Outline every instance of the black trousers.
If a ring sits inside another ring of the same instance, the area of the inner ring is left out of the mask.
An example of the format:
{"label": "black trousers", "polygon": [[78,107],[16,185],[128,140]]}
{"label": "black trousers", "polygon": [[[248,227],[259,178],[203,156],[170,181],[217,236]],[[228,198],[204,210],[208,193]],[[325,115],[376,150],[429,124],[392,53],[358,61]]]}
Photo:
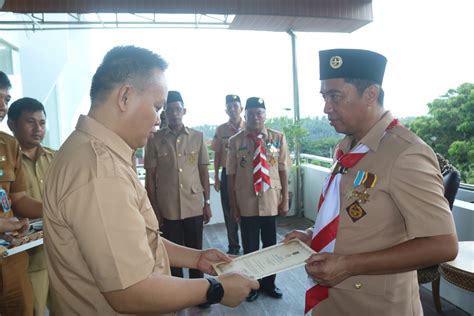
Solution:
{"label": "black trousers", "polygon": [[230,207],[230,203],[228,191],[228,179],[226,171],[226,168],[223,168],[221,172],[221,182],[220,191],[221,203],[223,211],[226,228],[227,231],[228,245],[229,250],[240,250],[238,231],[240,226],[235,221],[231,213]]}
{"label": "black trousers", "polygon": [[[179,220],[172,220],[164,219],[163,230],[163,237],[177,244],[186,246],[192,248],[202,250],[203,219],[203,215]],[[171,272],[173,276],[183,278],[183,269],[180,267],[171,267]],[[203,273],[196,269],[189,269],[189,274],[190,278],[203,278]]]}
{"label": "black trousers", "polygon": [[[276,244],[276,216],[257,216],[247,217],[241,216],[241,228],[242,242],[244,254],[250,253],[260,249],[260,237],[261,239],[263,248],[265,248]],[[261,289],[272,290],[275,286],[275,281],[276,275],[272,275],[259,280]]]}

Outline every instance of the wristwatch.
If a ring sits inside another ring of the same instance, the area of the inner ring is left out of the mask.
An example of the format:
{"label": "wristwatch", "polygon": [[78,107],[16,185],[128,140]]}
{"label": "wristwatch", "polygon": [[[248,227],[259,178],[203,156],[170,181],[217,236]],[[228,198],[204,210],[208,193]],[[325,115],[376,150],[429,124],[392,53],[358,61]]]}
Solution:
{"label": "wristwatch", "polygon": [[206,295],[208,304],[214,304],[219,303],[222,299],[224,295],[224,290],[222,285],[217,279],[211,278],[206,278],[208,281],[210,285]]}
{"label": "wristwatch", "polygon": [[211,204],[211,200],[209,199],[204,201],[206,202],[205,203],[209,205]]}

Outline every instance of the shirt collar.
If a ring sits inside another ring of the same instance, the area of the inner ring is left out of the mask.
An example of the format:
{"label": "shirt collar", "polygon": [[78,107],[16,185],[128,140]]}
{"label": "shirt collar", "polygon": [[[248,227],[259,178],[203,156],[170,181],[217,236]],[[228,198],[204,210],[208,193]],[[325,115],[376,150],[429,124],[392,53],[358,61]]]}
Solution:
{"label": "shirt collar", "polygon": [[118,135],[111,130],[107,128],[94,119],[89,116],[81,115],[78,121],[76,126],[76,130],[83,132],[93,137],[102,142],[109,148],[118,155],[125,161],[129,164],[132,165],[131,159],[133,152],[132,148]]}
{"label": "shirt collar", "polygon": [[[264,128],[263,126],[263,128],[259,134],[263,134],[265,139],[268,138],[268,131],[265,126]],[[251,132],[247,127],[245,130],[245,136],[249,136],[253,134],[252,130]]]}
{"label": "shirt collar", "polygon": [[[386,111],[379,120],[369,131],[359,142],[367,146],[371,151],[376,152],[385,133],[387,128],[393,120],[393,117],[390,111]],[[345,154],[349,151],[352,141],[353,143],[354,137],[352,136],[347,136],[341,141],[339,146]],[[358,145],[356,144],[354,147]]]}
{"label": "shirt collar", "polygon": [[240,122],[238,126],[234,126],[232,122],[229,119],[228,124],[228,125],[233,128],[237,128],[236,127],[240,130],[244,129],[245,127],[245,123],[244,119],[241,118]]}
{"label": "shirt collar", "polygon": [[177,134],[169,127],[166,127],[165,132],[167,134],[172,134],[177,136],[183,133],[187,134],[188,136],[190,133],[190,131],[188,127],[184,126],[184,128],[180,130]]}

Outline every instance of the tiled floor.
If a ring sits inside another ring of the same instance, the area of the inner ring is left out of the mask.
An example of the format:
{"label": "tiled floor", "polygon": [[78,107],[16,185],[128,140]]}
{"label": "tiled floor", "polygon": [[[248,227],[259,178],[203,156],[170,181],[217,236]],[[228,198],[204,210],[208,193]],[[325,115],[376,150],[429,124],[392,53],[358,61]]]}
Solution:
{"label": "tiled floor", "polygon": [[[304,297],[305,291],[307,284],[307,278],[303,267],[277,274],[276,284],[282,289],[284,295],[282,299],[274,299],[265,295],[261,295],[255,302],[249,303],[245,302],[236,308],[230,308],[220,305],[215,305],[208,309],[203,310],[195,307],[184,310],[178,313],[179,316],[204,315],[253,315],[257,316],[268,315],[303,315]],[[468,314],[455,306],[444,300],[442,301],[443,313],[438,315],[435,309],[430,291],[423,288],[420,291],[424,314],[426,316],[444,315],[455,316],[464,316]],[[227,240],[224,224],[216,224],[214,225],[205,226],[204,233],[204,248],[213,247],[223,250],[227,250]],[[304,229],[312,225],[308,220],[301,218],[291,217],[289,218],[283,218],[278,220],[278,240],[282,239],[286,232],[296,229]]]}

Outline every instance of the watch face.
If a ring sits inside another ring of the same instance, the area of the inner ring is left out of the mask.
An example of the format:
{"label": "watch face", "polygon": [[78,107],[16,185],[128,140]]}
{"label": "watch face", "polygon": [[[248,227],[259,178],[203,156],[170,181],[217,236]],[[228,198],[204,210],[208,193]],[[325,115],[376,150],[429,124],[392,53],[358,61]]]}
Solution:
{"label": "watch face", "polygon": [[210,284],[210,286],[207,292],[207,299],[209,304],[214,304],[219,303],[222,299],[224,295],[224,290],[221,284],[216,279],[212,278],[207,278],[207,279]]}

